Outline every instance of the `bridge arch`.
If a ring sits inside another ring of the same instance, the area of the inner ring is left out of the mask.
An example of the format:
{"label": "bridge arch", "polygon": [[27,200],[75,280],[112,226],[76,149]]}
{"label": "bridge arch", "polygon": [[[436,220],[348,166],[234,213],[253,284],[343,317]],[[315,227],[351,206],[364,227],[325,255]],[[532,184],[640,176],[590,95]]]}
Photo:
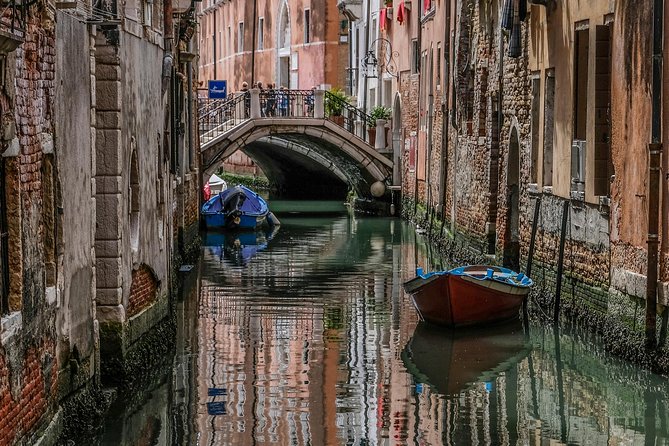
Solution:
{"label": "bridge arch", "polygon": [[340,126],[326,119],[302,118],[258,118],[248,120],[236,126],[229,132],[209,141],[202,145],[203,172],[206,178],[216,171],[222,162],[238,150],[244,150],[256,142],[273,143],[278,151],[282,149],[298,152],[327,167],[338,177],[347,182],[359,197],[372,198],[371,189],[372,184],[380,182],[386,186],[392,182],[393,162],[372,148],[361,139],[351,134]]}
{"label": "bridge arch", "polygon": [[[322,90],[276,90],[269,92],[253,89],[242,95],[236,95],[226,101],[211,101],[200,104],[199,111],[201,170],[206,178],[217,170],[224,160],[240,149],[254,159],[261,160],[268,164],[278,160],[283,170],[274,172],[295,182],[300,173],[290,161],[291,157],[300,162],[302,168],[312,168],[313,172],[302,172],[304,177],[318,183],[320,178],[314,172],[318,172],[328,178],[341,180],[361,198],[376,201],[386,194],[388,186],[397,186],[393,179],[394,158],[392,152],[388,153],[375,149],[366,139],[365,125],[371,118],[345,100]],[[289,102],[287,112],[281,116],[264,116],[261,105],[271,97]],[[326,110],[332,113],[332,117],[326,117]],[[385,143],[381,141],[380,147],[385,147]]]}

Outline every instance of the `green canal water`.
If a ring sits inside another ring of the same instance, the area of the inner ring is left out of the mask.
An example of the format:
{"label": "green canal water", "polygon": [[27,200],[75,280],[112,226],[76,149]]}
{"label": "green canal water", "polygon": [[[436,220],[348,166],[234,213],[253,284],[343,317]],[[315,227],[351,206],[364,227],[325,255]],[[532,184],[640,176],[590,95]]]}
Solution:
{"label": "green canal water", "polygon": [[588,333],[557,331],[551,326],[531,325],[528,337],[517,323],[484,330],[449,332],[421,324],[402,283],[413,276],[416,267],[447,268],[409,224],[398,219],[352,217],[340,205],[271,204],[283,224],[274,234],[205,234],[199,263],[187,277],[176,307],[177,334],[175,355],[147,386],[118,401],[97,443],[107,445],[468,445],[669,445],[669,387],[666,379],[607,356]]}

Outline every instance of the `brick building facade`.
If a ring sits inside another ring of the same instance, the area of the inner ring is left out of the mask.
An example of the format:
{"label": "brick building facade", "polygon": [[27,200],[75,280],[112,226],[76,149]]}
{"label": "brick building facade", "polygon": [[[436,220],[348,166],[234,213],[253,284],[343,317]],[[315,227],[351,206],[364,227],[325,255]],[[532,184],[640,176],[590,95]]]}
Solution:
{"label": "brick building facade", "polygon": [[[393,109],[393,146],[400,168],[403,201],[402,214],[440,236],[461,241],[478,253],[494,257],[497,262],[524,271],[533,223],[537,226],[533,273],[541,289],[554,289],[563,208],[568,207],[564,270],[571,287],[563,292],[567,297],[630,322],[638,314],[646,293],[648,194],[648,172],[651,111],[650,105],[652,5],[629,2],[482,1],[470,0],[443,2],[397,0],[384,3],[339,1],[357,19],[352,25],[369,47],[375,38],[387,39],[398,59],[373,82],[391,91],[373,95],[376,105],[388,105],[390,96]],[[666,306],[669,241],[669,222],[661,217],[659,303]],[[669,185],[662,183],[662,217],[669,208]],[[363,70],[364,55],[358,48],[353,63]],[[372,45],[371,50],[382,61],[382,53]],[[534,221],[535,206],[540,206],[539,219]],[[508,6],[514,6],[514,14],[508,15]]]}
{"label": "brick building facade", "polygon": [[[174,10],[161,2],[137,5],[142,17],[132,16],[132,7],[118,13],[115,4],[102,14],[106,27],[92,25],[90,11],[70,7],[58,9],[49,0],[17,9],[15,17],[5,13],[0,21],[1,80],[0,93],[0,143],[0,444],[52,444],[77,428],[65,412],[77,395],[99,388],[102,370],[110,364],[124,364],[125,357],[166,315],[167,302],[174,263],[197,233],[199,193],[197,136],[193,130],[197,74],[190,61],[197,50],[190,42],[194,25],[192,9]],[[122,336],[105,336],[111,326]],[[170,20],[163,22],[163,7]],[[111,345],[120,339],[122,346]]]}

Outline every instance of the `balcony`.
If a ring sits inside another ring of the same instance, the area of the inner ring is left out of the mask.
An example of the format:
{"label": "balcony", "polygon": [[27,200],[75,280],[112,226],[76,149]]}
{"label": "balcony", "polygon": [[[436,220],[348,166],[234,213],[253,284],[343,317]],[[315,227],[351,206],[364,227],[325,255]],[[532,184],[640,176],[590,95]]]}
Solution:
{"label": "balcony", "polygon": [[5,7],[0,18],[0,57],[5,56],[15,50],[24,40],[26,17],[26,11],[31,3],[21,4],[15,0],[11,0],[7,4],[3,5]]}

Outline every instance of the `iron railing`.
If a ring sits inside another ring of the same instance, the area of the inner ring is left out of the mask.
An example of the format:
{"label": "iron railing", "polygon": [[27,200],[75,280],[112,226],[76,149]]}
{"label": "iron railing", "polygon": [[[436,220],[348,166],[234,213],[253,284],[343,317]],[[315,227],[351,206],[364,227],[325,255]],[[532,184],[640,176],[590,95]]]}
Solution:
{"label": "iron railing", "polygon": [[356,134],[356,122],[360,122],[362,129],[362,135],[356,135],[370,144],[374,146],[374,141],[369,141],[368,134],[365,130],[368,126],[373,125],[371,116],[339,96],[335,95],[326,90],[324,99],[325,103],[325,112],[326,118],[340,125],[350,132]]}
{"label": "iron railing", "polygon": [[[373,146],[375,142],[366,129],[375,127],[371,116],[351,104],[345,99],[326,91],[321,99],[317,99],[314,90],[295,90],[279,89],[259,91],[257,95],[246,92],[237,93],[227,99],[199,99],[198,110],[201,143],[205,144],[250,118],[253,110],[255,114],[254,118],[325,118],[339,125],[352,134],[360,138]],[[325,115],[316,116],[315,110],[319,108],[315,100],[322,100],[320,111]],[[259,101],[259,104],[251,104],[252,100]]]}
{"label": "iron railing", "polygon": [[313,90],[309,90],[265,89],[260,92],[260,109],[262,117],[314,117],[314,95]]}
{"label": "iron railing", "polygon": [[39,0],[0,0],[0,31],[3,33],[7,33],[13,38],[22,42],[25,36],[28,12],[30,7],[36,4]]}
{"label": "iron railing", "polygon": [[199,117],[198,119],[202,145],[207,142],[230,130],[249,118],[250,102],[250,93],[239,93],[227,99],[201,100],[198,109]]}

